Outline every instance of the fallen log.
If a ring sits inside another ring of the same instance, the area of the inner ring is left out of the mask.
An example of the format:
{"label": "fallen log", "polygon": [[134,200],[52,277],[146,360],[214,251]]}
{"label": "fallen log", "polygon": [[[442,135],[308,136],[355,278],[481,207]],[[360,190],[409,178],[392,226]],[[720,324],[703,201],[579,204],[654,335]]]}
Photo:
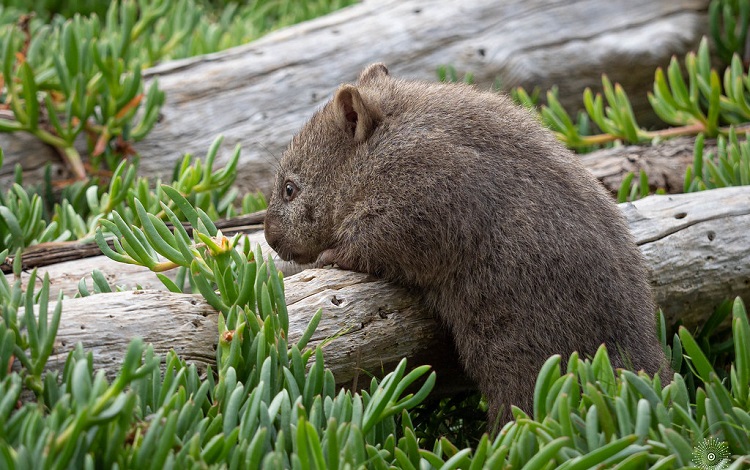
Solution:
{"label": "fallen log", "polygon": [[[651,108],[646,99],[656,67],[667,65],[671,57],[694,49],[707,30],[707,0],[563,0],[551,3],[543,0],[477,0],[458,2],[451,0],[371,0],[306,23],[280,30],[250,44],[211,55],[162,64],[147,71],[146,77],[157,78],[167,97],[158,125],[144,141],[137,143],[141,175],[166,176],[185,152],[202,157],[217,134],[225,135],[225,145],[217,159],[217,166],[225,163],[238,142],[243,148],[237,181],[242,190],[269,189],[275,162],[292,136],[341,82],[354,80],[366,64],[383,60],[397,77],[435,80],[438,66],[449,63],[459,71],[472,72],[477,85],[485,88],[498,81],[507,89],[518,86],[545,90],[557,85],[563,105],[572,110],[581,107],[581,92],[587,87],[600,88],[602,72],[623,85],[643,126],[652,124],[642,116]],[[52,178],[66,176],[54,151],[26,133],[0,134],[0,146],[5,152],[5,164],[0,170],[0,188],[12,182],[15,163],[21,164],[27,185],[43,181],[44,164],[58,161]]]}
{"label": "fallen log", "polygon": [[684,194],[648,197],[630,204],[620,205],[638,245],[646,260],[656,303],[664,312],[669,325],[679,320],[689,328],[702,324],[721,301],[739,296],[747,303],[750,299],[750,230],[750,187],[744,186]]}
{"label": "fallen log", "polygon": [[[689,327],[700,324],[722,300],[739,295],[750,302],[750,238],[746,236],[750,227],[750,187],[737,187],[687,194],[650,197],[620,206],[646,259],[657,304],[663,309],[670,325],[679,320]],[[306,270],[285,279],[285,287],[290,319],[290,341],[298,337],[317,308],[323,308],[323,318],[313,339],[317,341],[337,336],[325,349],[326,360],[340,384],[356,380],[359,372],[376,374],[387,369],[402,357],[410,357],[412,364],[425,363],[436,365],[444,376],[459,377],[451,344],[439,326],[419,305],[415,297],[406,290],[363,274],[331,268]],[[140,335],[161,354],[173,347],[185,359],[204,365],[211,362],[217,337],[216,314],[200,296],[149,290],[124,292],[65,300],[55,356],[48,366],[53,369],[62,368],[66,354],[78,341],[93,352],[97,366],[114,374],[130,338]],[[91,272],[90,260],[98,260],[100,268],[119,282],[145,285],[145,279],[155,280],[154,275],[140,267],[142,276],[122,277],[128,266],[99,257],[77,264],[68,262],[46,268],[50,272],[65,272],[67,278],[52,276],[53,290],[62,289],[69,294],[75,292],[78,279]],[[470,386],[465,380],[451,380],[451,385],[458,388]],[[252,242],[262,241],[262,232],[251,235]]]}
{"label": "fallen log", "polygon": [[[318,307],[324,308],[324,316],[309,345],[314,346],[336,334],[338,339],[324,348],[326,364],[333,372],[339,384],[354,383],[363,375],[360,384],[366,385],[370,373],[382,377],[382,371],[389,370],[403,357],[408,357],[411,365],[436,362],[441,373],[459,374],[460,369],[455,360],[448,337],[408,291],[363,274],[330,269],[313,269],[285,279],[290,323],[289,342],[298,341]],[[182,358],[204,370],[209,365],[214,365],[218,334],[217,313],[200,295],[177,294],[156,290],[137,290],[64,300],[63,318],[58,333],[55,350],[47,365],[48,370],[62,370],[68,353],[79,342],[93,354],[96,368],[104,370],[112,378],[118,371],[128,343],[135,336],[153,345],[155,353],[164,355],[172,348]],[[458,381],[456,390],[468,388],[469,381]],[[397,337],[405,331],[411,332],[408,337]]]}

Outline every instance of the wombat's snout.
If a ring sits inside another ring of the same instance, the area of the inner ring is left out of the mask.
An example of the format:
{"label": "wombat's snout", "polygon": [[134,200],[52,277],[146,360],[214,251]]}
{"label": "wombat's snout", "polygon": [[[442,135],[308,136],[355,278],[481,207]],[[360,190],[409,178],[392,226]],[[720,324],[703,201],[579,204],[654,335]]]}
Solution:
{"label": "wombat's snout", "polygon": [[266,240],[273,250],[277,250],[279,242],[282,236],[282,234],[277,220],[273,217],[267,214],[265,218],[264,225],[264,233]]}

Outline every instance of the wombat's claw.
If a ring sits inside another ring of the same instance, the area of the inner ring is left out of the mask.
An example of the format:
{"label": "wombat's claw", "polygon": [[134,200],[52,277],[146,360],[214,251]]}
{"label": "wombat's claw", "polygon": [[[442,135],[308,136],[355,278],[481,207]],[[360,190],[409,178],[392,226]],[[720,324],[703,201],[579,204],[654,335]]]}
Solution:
{"label": "wombat's claw", "polygon": [[342,262],[335,249],[326,249],[319,255],[315,263],[314,262],[315,267],[320,268],[331,265],[336,265],[342,269],[351,269],[346,263]]}
{"label": "wombat's claw", "polygon": [[325,266],[332,265],[336,263],[336,252],[332,249],[327,249],[321,252],[314,264],[315,268],[321,268]]}

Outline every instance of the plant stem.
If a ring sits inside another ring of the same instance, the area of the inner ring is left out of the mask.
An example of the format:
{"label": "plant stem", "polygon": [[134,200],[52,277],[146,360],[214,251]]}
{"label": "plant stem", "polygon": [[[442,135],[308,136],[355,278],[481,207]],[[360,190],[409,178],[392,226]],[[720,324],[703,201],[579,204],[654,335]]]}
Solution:
{"label": "plant stem", "polygon": [[58,152],[61,156],[66,165],[74,175],[75,179],[79,180],[83,180],[87,179],[87,173],[85,169],[80,155],[73,145],[67,145],[63,147],[55,147]]}
{"label": "plant stem", "polygon": [[[705,131],[705,125],[702,123],[696,123],[678,127],[672,127],[665,129],[653,131],[642,131],[639,135],[645,139],[666,138],[670,138],[682,136],[693,136]],[[583,136],[580,137],[581,145],[592,145],[603,144],[620,140],[624,137],[610,134],[595,134],[597,135]],[[750,124],[746,125],[740,126],[733,128],[737,134],[746,134],[750,133]],[[718,128],[718,132],[723,135],[729,134],[730,127]]]}
{"label": "plant stem", "polygon": [[645,132],[645,135],[652,139],[657,137],[668,138],[687,135],[696,135],[701,132],[705,132],[705,126],[702,122],[679,127],[674,127],[656,131],[649,131]]}

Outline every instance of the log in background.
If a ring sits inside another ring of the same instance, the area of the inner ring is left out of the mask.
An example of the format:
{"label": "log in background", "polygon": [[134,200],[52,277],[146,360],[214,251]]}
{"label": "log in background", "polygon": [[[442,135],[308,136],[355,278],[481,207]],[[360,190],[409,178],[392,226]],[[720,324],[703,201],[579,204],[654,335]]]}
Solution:
{"label": "log in background", "polygon": [[[581,94],[585,87],[600,88],[602,72],[625,87],[644,126],[650,124],[646,94],[652,86],[655,67],[667,65],[670,58],[696,48],[708,25],[706,14],[709,0],[481,0],[367,0],[360,4],[268,35],[258,41],[223,52],[159,65],[146,72],[146,77],[157,78],[167,97],[160,121],[151,134],[135,146],[141,156],[140,171],[142,175],[170,175],[174,163],[186,152],[202,157],[217,134],[227,137],[216,165],[223,165],[238,142],[243,148],[237,183],[242,190],[269,189],[275,162],[294,133],[342,82],[353,81],[366,65],[379,60],[386,63],[395,77],[435,80],[437,66],[449,64],[461,72],[472,72],[479,87],[488,88],[497,78],[505,89],[521,85],[530,90],[538,85],[543,91],[558,85],[560,99],[570,111],[582,106]],[[55,152],[24,133],[0,134],[0,147],[4,148],[6,161],[0,172],[0,188],[12,180],[15,162],[23,165],[26,183],[41,181],[44,164],[59,161]],[[58,162],[56,175],[65,176]]]}

